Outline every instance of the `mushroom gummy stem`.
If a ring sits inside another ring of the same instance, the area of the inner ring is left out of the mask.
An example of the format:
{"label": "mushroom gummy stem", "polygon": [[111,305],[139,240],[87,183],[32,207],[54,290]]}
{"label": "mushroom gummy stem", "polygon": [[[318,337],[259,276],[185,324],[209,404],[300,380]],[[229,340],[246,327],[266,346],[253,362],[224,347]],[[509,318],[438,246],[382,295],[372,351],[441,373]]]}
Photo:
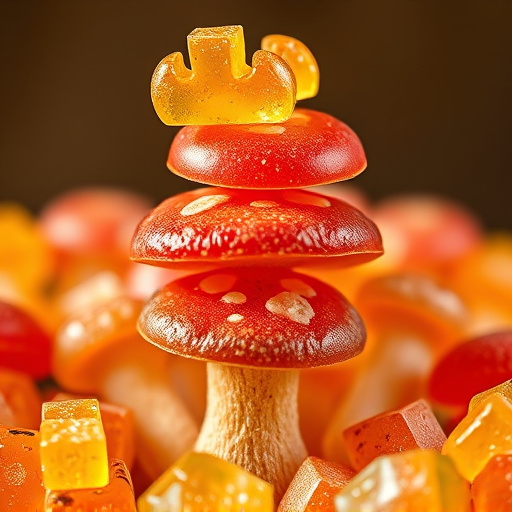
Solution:
{"label": "mushroom gummy stem", "polygon": [[299,430],[297,398],[299,373],[294,370],[270,370],[239,367],[209,362],[207,366],[208,380],[207,408],[205,418],[194,450],[212,454],[236,464],[274,485],[274,499],[277,506],[299,466],[308,455]]}

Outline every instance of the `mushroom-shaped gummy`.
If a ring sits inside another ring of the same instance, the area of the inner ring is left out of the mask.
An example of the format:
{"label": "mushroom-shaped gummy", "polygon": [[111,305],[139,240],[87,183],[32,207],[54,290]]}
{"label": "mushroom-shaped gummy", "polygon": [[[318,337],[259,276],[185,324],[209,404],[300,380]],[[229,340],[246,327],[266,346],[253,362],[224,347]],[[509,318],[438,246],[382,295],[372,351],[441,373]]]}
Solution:
{"label": "mushroom-shaped gummy", "polygon": [[436,358],[445,351],[459,339],[466,319],[466,310],[457,295],[451,291],[438,285],[431,279],[416,275],[398,275],[376,278],[367,282],[362,288],[356,304],[367,325],[369,336],[366,360],[331,422],[324,440],[325,456],[340,461],[341,433],[346,427],[387,410],[399,408],[422,397],[426,389],[428,376]]}
{"label": "mushroom-shaped gummy", "polygon": [[79,312],[64,324],[56,339],[54,359],[54,377],[65,389],[76,392],[98,394],[108,401],[130,407],[134,412],[139,458],[146,472],[155,478],[170,465],[193,444],[198,432],[197,424],[171,384],[167,367],[168,357],[144,342],[136,329],[137,318],[142,306],[141,302],[125,297]]}
{"label": "mushroom-shaped gummy", "polygon": [[285,266],[332,263],[338,267],[362,263],[382,255],[382,242],[377,226],[359,211],[345,202],[303,190],[253,191],[219,188],[205,188],[171,197],[157,207],[141,222],[133,239],[131,256],[134,261],[162,266],[193,267],[227,265],[231,266],[264,264]]}
{"label": "mushroom-shaped gummy", "polygon": [[360,141],[357,136],[346,124],[327,114],[311,110],[296,109],[288,120],[282,123],[259,125],[233,125],[187,126],[178,133],[171,145],[167,165],[172,172],[189,180],[210,185],[249,189],[289,189],[327,184],[352,178],[366,169],[366,157]]}
{"label": "mushroom-shaped gummy", "polygon": [[274,485],[277,504],[296,471],[307,455],[298,427],[297,399],[298,369],[338,363],[357,355],[364,347],[365,331],[360,317],[342,295],[330,286],[310,277],[281,268],[230,268],[192,275],[168,284],[145,305],[139,320],[139,331],[148,341],[174,354],[208,361],[208,391],[206,416],[195,447],[197,451],[209,453],[237,464]]}

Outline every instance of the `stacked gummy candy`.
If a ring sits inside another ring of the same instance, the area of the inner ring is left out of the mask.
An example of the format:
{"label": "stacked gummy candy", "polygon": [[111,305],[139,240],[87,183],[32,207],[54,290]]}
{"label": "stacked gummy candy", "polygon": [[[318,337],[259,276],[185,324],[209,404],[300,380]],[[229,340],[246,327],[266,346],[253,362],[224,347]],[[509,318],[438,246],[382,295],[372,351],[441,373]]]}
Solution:
{"label": "stacked gummy candy", "polygon": [[[310,51],[294,38],[268,35],[250,67],[246,65],[240,26],[196,30],[189,36],[190,72],[179,53],[166,57],[156,69],[151,87],[155,108],[165,124],[185,124],[170,147],[169,169],[187,178],[214,186],[170,198],[147,215],[137,228],[132,247],[132,259],[157,267],[130,264],[124,249],[134,225],[149,207],[144,199],[114,191],[90,190],[68,195],[45,210],[38,226],[20,207],[2,206],[0,217],[0,265],[0,511],[135,511],[133,479],[141,511],[271,511],[276,503],[281,511],[469,511],[498,512],[511,509],[512,383],[512,236],[484,238],[474,218],[455,204],[424,197],[390,200],[374,209],[350,189],[331,186],[324,195],[299,189],[353,177],[365,168],[365,157],[358,139],[346,125],[326,114],[294,108],[295,100],[316,95],[319,73]],[[341,365],[329,366],[356,355],[363,347],[366,331],[357,312],[337,289],[349,297],[365,321],[369,342],[361,355]],[[347,267],[376,258],[382,251],[378,229],[360,210],[376,221],[386,240],[386,255],[364,266]],[[208,388],[205,415],[204,364],[207,360]],[[302,374],[297,408],[298,369]]]}

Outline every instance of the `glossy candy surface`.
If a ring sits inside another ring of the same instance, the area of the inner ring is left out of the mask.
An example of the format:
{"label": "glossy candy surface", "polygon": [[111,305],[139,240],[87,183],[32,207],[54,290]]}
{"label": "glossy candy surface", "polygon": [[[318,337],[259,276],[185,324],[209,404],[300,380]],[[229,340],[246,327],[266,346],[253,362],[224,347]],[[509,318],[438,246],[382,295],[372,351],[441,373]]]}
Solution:
{"label": "glossy candy surface", "polygon": [[122,460],[114,459],[109,459],[109,482],[107,486],[100,488],[53,491],[48,491],[45,500],[45,512],[135,512],[135,503],[134,492],[130,474],[126,466]]}
{"label": "glossy candy surface", "polygon": [[272,486],[236,465],[208,454],[192,452],[184,456],[172,467],[159,478],[138,500],[138,506],[139,512],[158,512],[175,510],[191,512],[273,512],[273,490]]}
{"label": "glossy candy surface", "polygon": [[50,375],[51,341],[49,337],[32,317],[24,311],[16,306],[0,301],[0,366],[25,373],[35,378],[41,378]]}
{"label": "glossy candy surface", "polygon": [[308,457],[300,467],[282,499],[278,508],[278,512],[334,512],[334,503],[333,499],[348,483],[356,473],[348,466],[325,461],[316,457]]}
{"label": "glossy candy surface", "polygon": [[41,465],[39,453],[39,445],[40,437],[37,431],[8,427],[0,425],[0,511],[5,512],[43,512],[44,500],[44,491],[42,480]]}
{"label": "glossy candy surface", "polygon": [[451,460],[435,451],[427,450],[413,450],[379,457],[357,475],[352,480],[335,499],[335,512],[471,512],[469,484],[457,473]]}
{"label": "glossy candy surface", "polygon": [[159,63],[154,72],[151,83],[151,96],[155,110],[161,120],[168,125],[213,125],[237,123],[268,123],[284,121],[290,117],[296,101],[296,82],[294,74],[284,60],[272,53],[264,51],[257,51],[252,58],[252,67],[245,63],[245,44],[242,26],[226,26],[224,27],[198,28],[189,34],[187,40],[191,66],[191,70],[185,67],[183,55],[178,52],[170,54]]}
{"label": "glossy candy surface", "polygon": [[417,449],[433,449],[440,452],[446,439],[445,435],[438,422],[427,403],[422,399],[395,411],[386,412],[352,426],[343,431],[343,439],[351,464],[356,470],[360,470],[377,457],[381,455]]}
{"label": "glossy candy surface", "polygon": [[319,88],[319,70],[318,65],[312,53],[304,43],[292,37],[278,34],[272,34],[263,38],[261,44],[262,49],[278,55],[289,65],[295,75],[297,87],[297,100],[305,99],[315,97]]}
{"label": "glossy candy surface", "polygon": [[296,109],[290,119],[280,124],[235,126],[231,125],[207,126],[189,126],[182,129],[173,140],[166,165],[172,172],[192,181],[225,187],[259,189],[285,189],[321,185],[349,179],[361,173],[366,167],[366,157],[362,146],[357,136],[347,125],[330,115],[312,110]]}
{"label": "glossy candy surface", "polygon": [[457,346],[438,362],[431,375],[429,385],[429,391],[432,398],[443,404],[466,407],[473,396],[497,385],[512,377],[512,331],[498,332],[472,339]]}
{"label": "glossy candy surface", "polygon": [[476,512],[509,512],[512,508],[512,488],[511,484],[512,466],[512,455],[508,454],[502,454],[493,456],[475,479],[472,486],[472,492]]}
{"label": "glossy candy surface", "polygon": [[470,411],[491,395],[501,395],[506,400],[512,404],[512,379],[504,382],[494,387],[481,392],[474,396],[471,400],[469,404],[468,410]]}
{"label": "glossy candy surface", "polygon": [[451,457],[460,472],[467,480],[472,481],[482,470],[488,461],[495,455],[512,451],[512,405],[502,395],[491,395],[467,413],[467,415],[455,428],[448,438],[443,448],[442,453]]}
{"label": "glossy candy surface", "polygon": [[154,295],[144,308],[139,319],[139,329],[144,338],[163,349],[176,354],[194,358],[246,366],[277,368],[300,368],[327,365],[348,359],[359,353],[364,345],[365,333],[361,318],[344,297],[332,287],[313,278],[284,269],[230,268],[192,275],[170,283]]}
{"label": "glossy candy surface", "polygon": [[[100,401],[99,404],[101,420],[105,434],[107,446],[107,452],[109,459],[118,459],[122,460],[129,470],[132,467],[135,453],[135,442],[134,421],[132,412],[127,408],[122,406]],[[53,398],[53,401],[67,401],[72,400],[76,401],[77,397],[63,393],[60,393]]]}
{"label": "glossy candy surface", "polygon": [[[247,191],[219,188],[206,188],[184,193],[166,200],[156,208],[141,222],[133,239],[131,256],[134,261],[163,266],[175,266],[179,268],[186,264],[197,267],[228,265],[282,265],[286,266],[331,263],[338,266],[347,266],[371,260],[382,254],[382,242],[377,227],[365,216],[347,203],[303,190],[283,191]],[[319,263],[318,257],[324,257]]]}
{"label": "glossy candy surface", "polygon": [[106,441],[101,421],[98,401],[93,399],[59,402],[50,402],[43,405],[43,418],[40,429],[41,438],[40,451],[44,485],[46,489],[57,490],[102,487],[107,485],[109,480]]}

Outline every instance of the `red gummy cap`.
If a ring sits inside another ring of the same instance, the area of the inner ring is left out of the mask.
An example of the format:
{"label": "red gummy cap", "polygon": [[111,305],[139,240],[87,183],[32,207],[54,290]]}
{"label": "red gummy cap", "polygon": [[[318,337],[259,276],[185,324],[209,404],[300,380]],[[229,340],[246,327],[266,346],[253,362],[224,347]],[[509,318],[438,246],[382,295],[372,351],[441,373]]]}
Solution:
{"label": "red gummy cap", "polygon": [[178,355],[204,360],[253,367],[280,368],[303,368],[334,364],[356,356],[363,348],[366,335],[364,326],[358,314],[343,296],[334,288],[311,277],[285,269],[253,268],[230,268],[188,276],[168,284],[145,305],[139,319],[139,330],[145,339],[165,350]]}
{"label": "red gummy cap", "polygon": [[253,265],[292,265],[318,264],[318,257],[322,257],[320,264],[325,265],[326,260],[338,266],[346,266],[362,263],[380,256],[383,252],[380,234],[375,224],[355,208],[342,201],[303,190],[253,191],[218,188],[204,188],[175,196],[165,201],[151,212],[140,224],[133,238],[131,256],[134,261],[170,267],[186,264],[197,267]]}
{"label": "red gummy cap", "polygon": [[188,126],[179,131],[172,144],[167,163],[169,169],[174,173],[192,181],[219,186],[255,189],[276,189],[305,187],[326,184],[349,179],[361,173],[366,167],[366,159],[362,145],[356,134],[344,123],[327,114],[311,110],[297,109],[286,122],[275,124]]}

